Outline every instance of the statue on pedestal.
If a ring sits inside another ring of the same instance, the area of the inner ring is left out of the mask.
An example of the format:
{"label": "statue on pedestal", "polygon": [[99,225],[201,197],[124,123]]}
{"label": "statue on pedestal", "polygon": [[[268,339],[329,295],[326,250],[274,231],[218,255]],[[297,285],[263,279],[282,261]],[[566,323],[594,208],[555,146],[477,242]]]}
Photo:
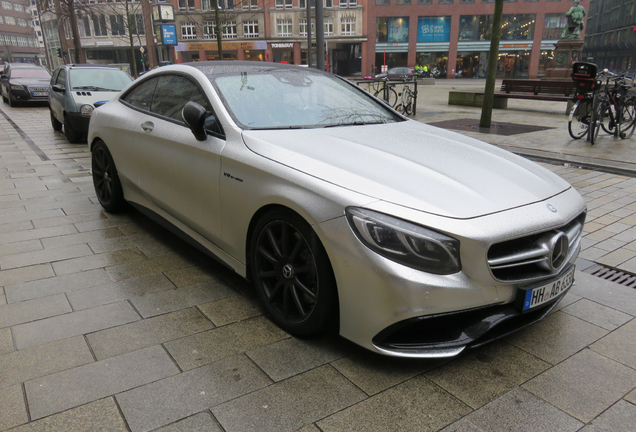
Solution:
{"label": "statue on pedestal", "polygon": [[584,19],[586,15],[586,12],[583,6],[580,6],[580,0],[574,0],[574,4],[566,14],[565,14],[568,19],[568,22],[561,35],[561,39],[580,39],[580,33],[584,27]]}

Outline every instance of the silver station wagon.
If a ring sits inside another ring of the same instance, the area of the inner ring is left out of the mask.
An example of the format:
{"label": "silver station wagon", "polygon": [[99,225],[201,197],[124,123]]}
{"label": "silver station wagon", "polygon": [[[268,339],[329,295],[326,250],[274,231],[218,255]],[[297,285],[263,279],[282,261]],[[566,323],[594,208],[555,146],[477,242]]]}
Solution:
{"label": "silver station wagon", "polygon": [[306,336],[332,331],[374,352],[401,357],[450,357],[510,333],[543,318],[571,287],[586,211],[584,200],[567,182],[537,164],[480,141],[406,118],[349,81],[313,69],[270,63],[246,62],[198,62],[163,67],[149,72],[92,115],[88,139],[92,157],[92,174],[98,199],[107,211],[119,211],[128,203],[171,228],[253,283],[273,321],[293,335]]}

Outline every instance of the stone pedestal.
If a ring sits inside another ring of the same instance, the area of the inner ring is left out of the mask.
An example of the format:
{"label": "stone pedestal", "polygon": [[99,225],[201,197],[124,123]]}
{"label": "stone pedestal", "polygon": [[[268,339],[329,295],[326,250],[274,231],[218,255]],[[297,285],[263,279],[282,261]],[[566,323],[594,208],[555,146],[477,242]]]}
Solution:
{"label": "stone pedestal", "polygon": [[557,42],[554,54],[554,60],[551,61],[545,71],[545,79],[550,79],[554,80],[563,79],[570,79],[570,75],[572,72],[572,64],[582,60],[582,54],[584,45],[584,41],[581,39],[562,39]]}

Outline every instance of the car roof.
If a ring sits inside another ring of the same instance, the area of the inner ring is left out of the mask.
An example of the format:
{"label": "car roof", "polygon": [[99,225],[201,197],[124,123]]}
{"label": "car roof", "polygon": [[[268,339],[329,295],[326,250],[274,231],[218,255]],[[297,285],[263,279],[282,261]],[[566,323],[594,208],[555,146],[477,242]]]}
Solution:
{"label": "car roof", "polygon": [[5,67],[7,66],[11,68],[44,68],[41,66],[29,63],[8,63],[4,65]]}
{"label": "car roof", "polygon": [[[268,71],[275,70],[298,69],[308,69],[310,68],[300,66],[271,62],[237,61],[201,61],[199,62],[181,63],[177,65],[189,66],[200,70],[207,75],[212,74],[220,74],[236,72],[237,73],[248,71]],[[311,68],[311,72],[320,72],[319,70]]]}

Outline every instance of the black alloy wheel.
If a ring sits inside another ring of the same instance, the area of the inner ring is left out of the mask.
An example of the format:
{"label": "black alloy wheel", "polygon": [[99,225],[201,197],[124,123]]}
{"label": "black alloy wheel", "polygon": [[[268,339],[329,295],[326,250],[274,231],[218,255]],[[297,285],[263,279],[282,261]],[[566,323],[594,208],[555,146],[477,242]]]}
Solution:
{"label": "black alloy wheel", "polygon": [[335,279],[327,254],[314,231],[301,217],[289,211],[281,210],[267,214],[258,223],[253,234],[250,261],[252,278],[258,292],[270,316],[282,329],[296,336],[311,336],[337,329],[338,320]]}
{"label": "black alloy wheel", "polygon": [[121,185],[113,159],[108,149],[103,141],[99,141],[94,144],[91,154],[92,172],[93,182],[98,200],[104,209],[109,212],[116,212],[121,210],[125,207],[125,202]]}

